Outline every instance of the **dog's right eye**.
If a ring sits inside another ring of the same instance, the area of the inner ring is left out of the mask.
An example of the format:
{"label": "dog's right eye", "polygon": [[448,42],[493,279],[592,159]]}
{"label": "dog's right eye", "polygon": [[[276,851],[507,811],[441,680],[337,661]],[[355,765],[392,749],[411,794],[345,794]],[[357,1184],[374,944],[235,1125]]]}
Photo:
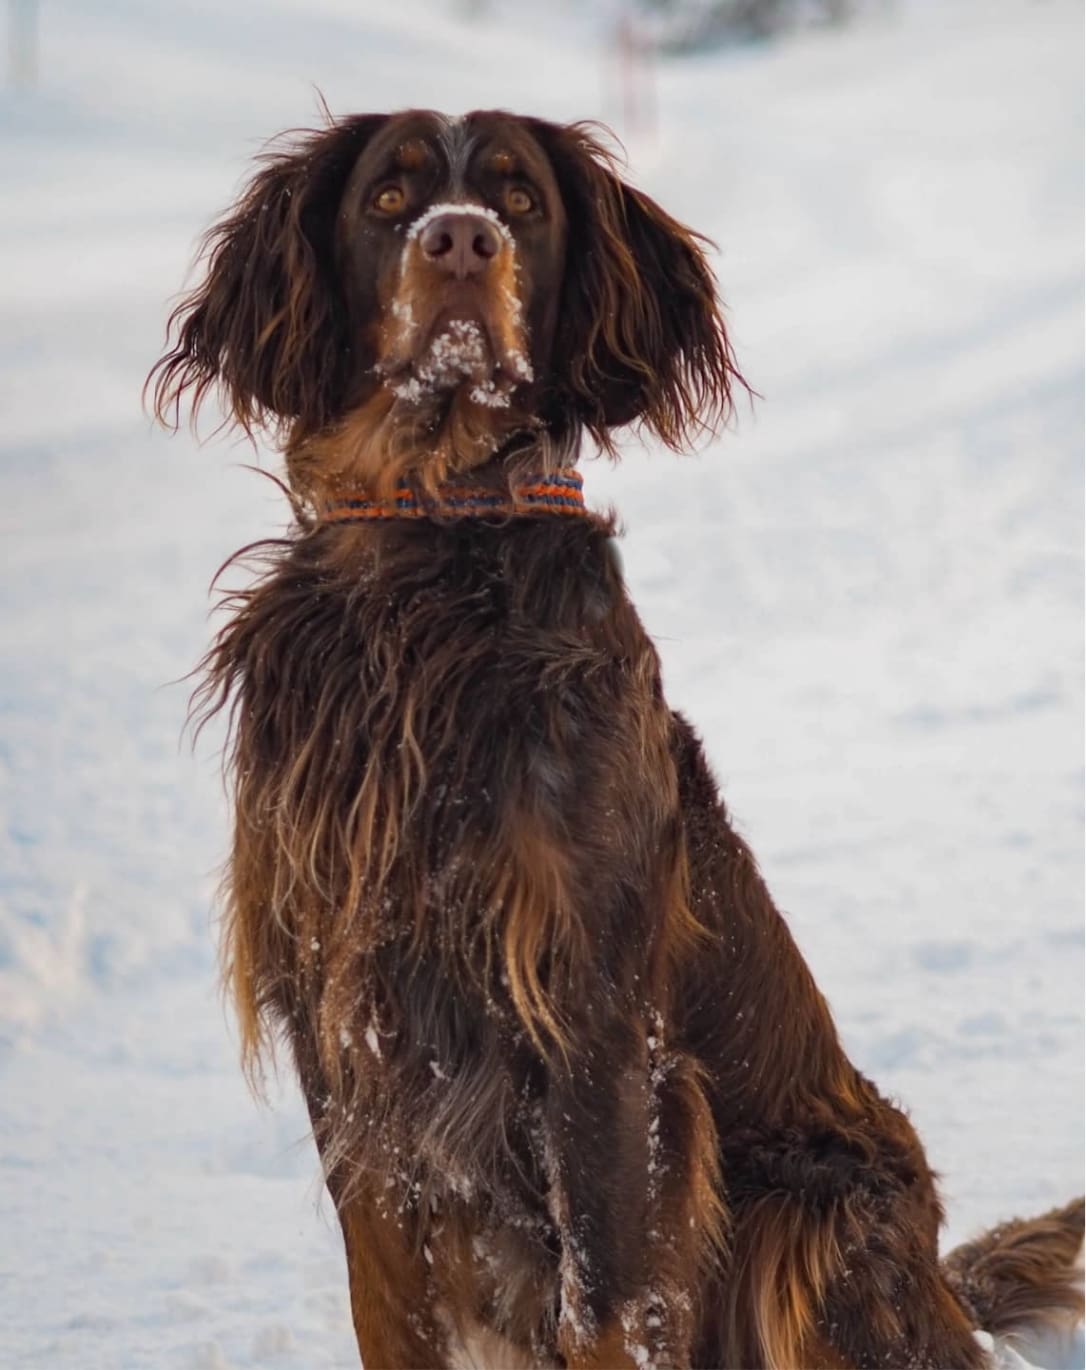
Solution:
{"label": "dog's right eye", "polygon": [[514,215],[524,215],[530,213],[536,206],[536,202],[530,193],[521,186],[511,186],[505,192],[505,206],[508,212]]}
{"label": "dog's right eye", "polygon": [[381,213],[391,215],[401,212],[405,205],[406,199],[403,190],[398,186],[393,185],[382,188],[372,199],[372,207]]}

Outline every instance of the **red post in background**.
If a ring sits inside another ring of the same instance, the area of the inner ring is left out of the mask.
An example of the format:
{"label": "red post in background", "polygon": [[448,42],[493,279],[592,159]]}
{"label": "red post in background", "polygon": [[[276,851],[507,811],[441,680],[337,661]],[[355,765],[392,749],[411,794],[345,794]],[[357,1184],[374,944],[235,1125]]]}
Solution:
{"label": "red post in background", "polygon": [[651,42],[629,9],[624,7],[616,22],[614,33],[614,46],[617,68],[621,130],[624,137],[648,141],[654,140],[657,132],[657,107],[655,86],[654,53]]}

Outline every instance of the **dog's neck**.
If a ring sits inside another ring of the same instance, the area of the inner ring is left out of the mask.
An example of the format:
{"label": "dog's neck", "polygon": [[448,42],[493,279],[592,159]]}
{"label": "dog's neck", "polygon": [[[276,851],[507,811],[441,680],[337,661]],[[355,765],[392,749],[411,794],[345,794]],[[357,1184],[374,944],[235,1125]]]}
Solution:
{"label": "dog's neck", "polygon": [[472,518],[505,519],[511,517],[549,515],[588,517],[582,493],[582,477],[573,467],[563,467],[553,471],[531,470],[504,473],[501,480],[485,478],[481,470],[473,479],[457,478],[439,484],[431,494],[404,483],[386,498],[363,489],[345,489],[324,505],[320,517],[324,524],[341,524],[410,519],[442,520]]}

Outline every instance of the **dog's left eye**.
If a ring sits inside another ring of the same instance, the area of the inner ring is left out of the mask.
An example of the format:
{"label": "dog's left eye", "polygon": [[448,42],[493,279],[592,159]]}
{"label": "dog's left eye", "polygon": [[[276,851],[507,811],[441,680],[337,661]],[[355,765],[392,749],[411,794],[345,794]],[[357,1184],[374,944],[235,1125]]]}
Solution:
{"label": "dog's left eye", "polygon": [[512,186],[505,193],[505,206],[508,212],[515,215],[522,215],[531,212],[535,207],[535,201],[531,194],[522,187]]}
{"label": "dog's left eye", "polygon": [[386,186],[375,195],[372,201],[372,207],[384,214],[397,214],[405,207],[406,198],[402,189],[397,186]]}

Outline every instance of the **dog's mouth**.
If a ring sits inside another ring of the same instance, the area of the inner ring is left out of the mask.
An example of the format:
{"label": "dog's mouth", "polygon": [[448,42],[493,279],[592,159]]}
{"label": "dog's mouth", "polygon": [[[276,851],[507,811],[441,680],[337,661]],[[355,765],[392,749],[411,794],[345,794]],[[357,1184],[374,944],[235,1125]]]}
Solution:
{"label": "dog's mouth", "polygon": [[514,391],[534,379],[518,283],[518,274],[512,247],[504,243],[485,270],[466,278],[456,278],[425,259],[414,238],[406,247],[397,290],[386,308],[377,373],[400,407],[443,411],[464,403],[491,409],[509,409]]}
{"label": "dog's mouth", "polygon": [[378,367],[386,385],[401,403],[417,406],[463,391],[469,402],[491,408],[508,408],[513,390],[532,379],[532,367],[522,347],[491,325],[481,310],[456,306],[441,310],[424,333],[409,319],[403,321],[404,343],[422,342],[416,347],[395,349]]}

